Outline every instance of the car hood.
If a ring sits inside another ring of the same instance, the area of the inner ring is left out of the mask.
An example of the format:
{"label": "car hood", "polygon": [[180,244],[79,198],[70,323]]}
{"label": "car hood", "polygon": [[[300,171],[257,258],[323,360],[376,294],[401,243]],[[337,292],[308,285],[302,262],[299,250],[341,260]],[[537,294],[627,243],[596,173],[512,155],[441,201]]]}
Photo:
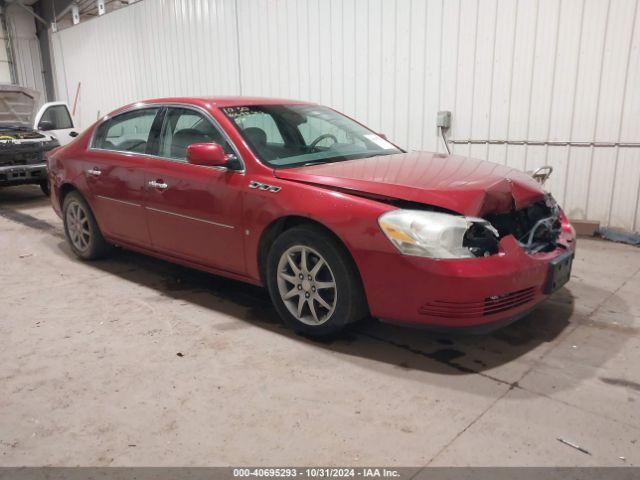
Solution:
{"label": "car hood", "polygon": [[427,152],[405,153],[310,166],[275,170],[277,178],[317,185],[381,198],[402,200],[431,205],[470,216],[482,216],[489,213],[501,213],[525,207],[543,198],[544,192],[539,184],[530,176],[520,171],[492,162],[456,156],[449,156]]}
{"label": "car hood", "polygon": [[38,110],[39,98],[39,93],[28,88],[12,85],[0,85],[0,124],[7,126],[8,125],[33,126],[33,122]]}

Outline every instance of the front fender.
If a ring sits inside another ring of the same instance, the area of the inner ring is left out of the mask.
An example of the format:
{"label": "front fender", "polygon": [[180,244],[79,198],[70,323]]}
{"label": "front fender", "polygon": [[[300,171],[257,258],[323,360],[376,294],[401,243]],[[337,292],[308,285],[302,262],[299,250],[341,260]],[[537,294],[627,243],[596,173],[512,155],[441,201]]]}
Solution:
{"label": "front fender", "polygon": [[251,179],[282,188],[277,193],[247,188],[245,193],[244,204],[246,262],[248,276],[260,281],[259,263],[261,239],[267,230],[277,221],[290,217],[300,217],[309,219],[325,227],[341,240],[359,268],[361,263],[366,261],[367,251],[378,250],[393,252],[393,248],[380,229],[377,222],[379,216],[385,212],[395,208],[391,205],[333,190],[306,184],[271,178]]}

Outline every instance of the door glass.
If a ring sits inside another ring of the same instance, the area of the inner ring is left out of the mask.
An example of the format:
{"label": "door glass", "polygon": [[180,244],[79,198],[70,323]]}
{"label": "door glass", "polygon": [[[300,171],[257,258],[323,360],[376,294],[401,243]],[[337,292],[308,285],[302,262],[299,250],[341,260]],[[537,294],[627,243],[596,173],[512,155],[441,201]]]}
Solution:
{"label": "door glass", "polygon": [[146,152],[149,135],[158,110],[158,108],[150,108],[125,113],[117,116],[101,125],[98,129],[93,147],[103,149],[129,152],[142,153]]}
{"label": "door glass", "polygon": [[233,151],[228,143],[218,129],[203,115],[191,109],[177,108],[169,108],[166,115],[162,131],[160,136],[159,149],[159,156],[172,159],[186,161],[186,152],[189,145],[196,143],[217,143],[222,146],[225,152],[230,155]]}
{"label": "door glass", "polygon": [[73,124],[66,105],[55,105],[46,109],[41,118],[38,127],[42,130],[56,130],[73,128]]}

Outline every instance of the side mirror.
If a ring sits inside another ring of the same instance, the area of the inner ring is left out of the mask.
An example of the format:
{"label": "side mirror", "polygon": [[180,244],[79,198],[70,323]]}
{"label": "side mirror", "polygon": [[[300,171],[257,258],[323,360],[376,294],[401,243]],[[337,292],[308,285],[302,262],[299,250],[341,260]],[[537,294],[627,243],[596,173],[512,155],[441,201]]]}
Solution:
{"label": "side mirror", "polygon": [[227,166],[227,156],[222,147],[216,143],[195,143],[187,146],[187,161],[192,164],[207,166]]}
{"label": "side mirror", "polygon": [[38,130],[45,131],[49,131],[55,129],[55,125],[50,121],[45,120],[41,120],[38,125]]}

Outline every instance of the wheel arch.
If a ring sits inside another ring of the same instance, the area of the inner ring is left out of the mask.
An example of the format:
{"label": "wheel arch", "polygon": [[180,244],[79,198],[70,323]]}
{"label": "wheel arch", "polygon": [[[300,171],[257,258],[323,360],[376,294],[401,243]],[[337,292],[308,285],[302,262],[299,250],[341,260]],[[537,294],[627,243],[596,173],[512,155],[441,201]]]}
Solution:
{"label": "wheel arch", "polygon": [[350,250],[343,240],[330,228],[318,221],[308,217],[297,215],[289,215],[279,218],[271,222],[262,232],[258,245],[257,257],[258,263],[258,270],[262,284],[266,286],[266,272],[267,260],[270,247],[278,236],[285,231],[295,227],[306,225],[321,229],[335,240],[337,245],[341,248],[351,263],[360,283],[364,297],[366,298],[366,293],[359,268]]}
{"label": "wheel arch", "polygon": [[64,182],[59,188],[59,193],[58,198],[60,210],[62,211],[64,204],[65,199],[68,194],[74,191],[78,191],[82,195],[80,191],[76,186],[69,182]]}

